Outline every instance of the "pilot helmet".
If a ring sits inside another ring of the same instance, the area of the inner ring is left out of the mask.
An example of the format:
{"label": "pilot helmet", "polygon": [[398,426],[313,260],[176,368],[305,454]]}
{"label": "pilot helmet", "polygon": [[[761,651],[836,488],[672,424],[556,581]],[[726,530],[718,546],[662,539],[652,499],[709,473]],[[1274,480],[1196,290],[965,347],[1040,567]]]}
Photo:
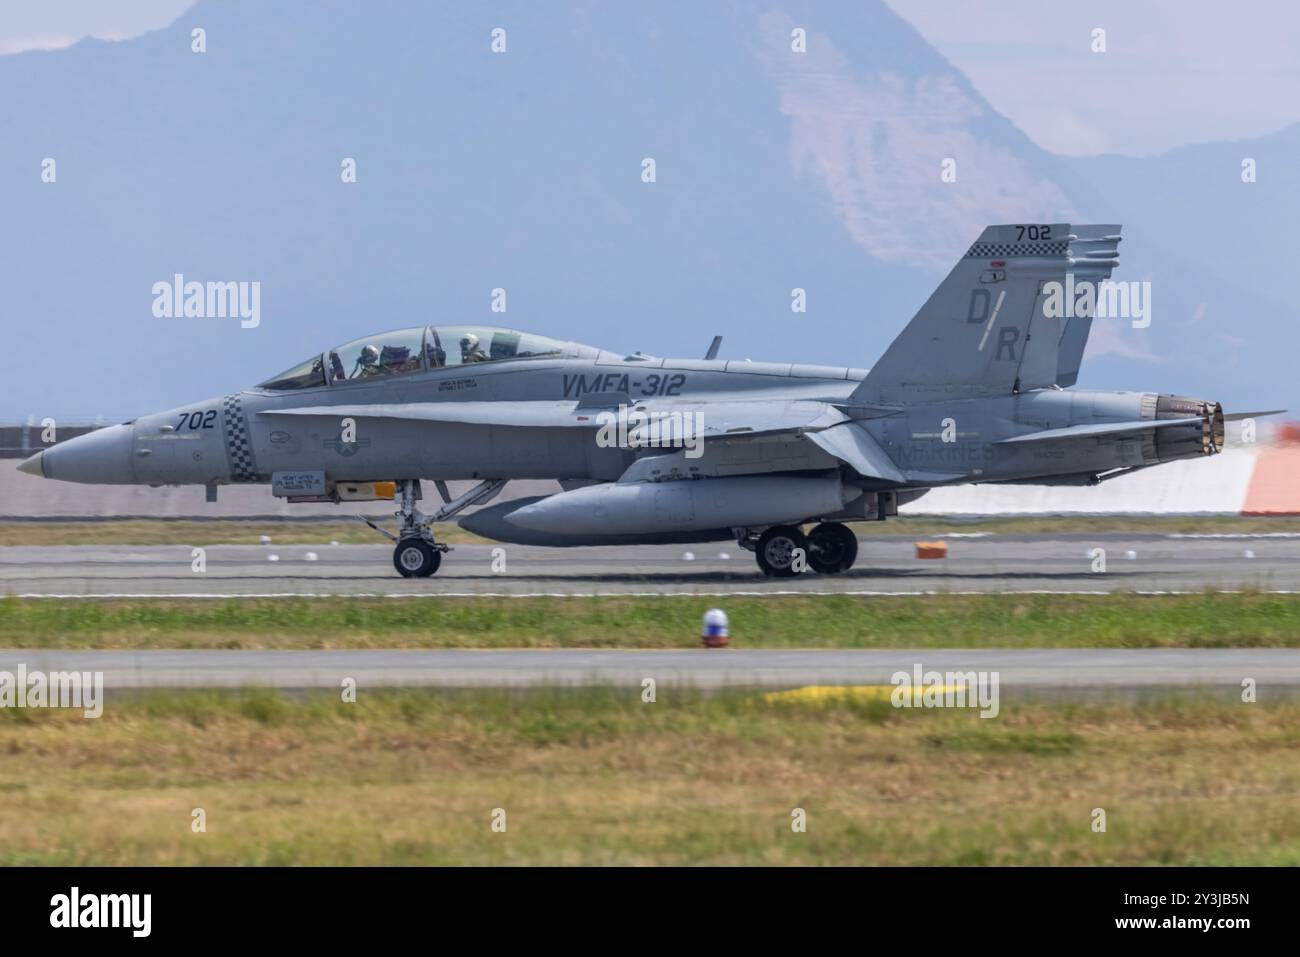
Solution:
{"label": "pilot helmet", "polygon": [[474,333],[469,333],[460,339],[460,346],[463,353],[469,353],[479,346],[480,342],[479,338]]}
{"label": "pilot helmet", "polygon": [[367,344],[361,351],[359,359],[362,366],[367,367],[374,365],[379,361],[380,354],[378,349],[373,345]]}

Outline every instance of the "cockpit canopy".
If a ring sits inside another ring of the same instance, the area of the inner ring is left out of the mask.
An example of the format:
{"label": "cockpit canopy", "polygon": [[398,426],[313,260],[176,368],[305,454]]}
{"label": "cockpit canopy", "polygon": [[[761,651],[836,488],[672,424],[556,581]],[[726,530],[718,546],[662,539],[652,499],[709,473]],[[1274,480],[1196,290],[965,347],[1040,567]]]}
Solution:
{"label": "cockpit canopy", "polygon": [[498,327],[459,325],[455,326],[429,326],[383,333],[355,340],[311,358],[262,383],[259,388],[278,391],[303,389],[413,373],[434,369],[478,363],[561,355],[565,343],[550,338]]}

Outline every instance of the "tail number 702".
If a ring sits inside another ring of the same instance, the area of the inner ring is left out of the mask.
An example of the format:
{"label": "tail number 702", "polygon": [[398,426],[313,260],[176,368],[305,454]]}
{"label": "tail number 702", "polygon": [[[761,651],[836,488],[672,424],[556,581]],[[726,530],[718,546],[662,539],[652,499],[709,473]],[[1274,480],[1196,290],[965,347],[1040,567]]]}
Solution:
{"label": "tail number 702", "polygon": [[1051,239],[1051,225],[1017,225],[1017,241],[1023,241],[1027,238],[1031,241],[1045,241]]}
{"label": "tail number 702", "polygon": [[177,431],[185,427],[190,430],[209,429],[214,428],[217,413],[215,409],[205,411],[197,411],[181,415],[176,427]]}

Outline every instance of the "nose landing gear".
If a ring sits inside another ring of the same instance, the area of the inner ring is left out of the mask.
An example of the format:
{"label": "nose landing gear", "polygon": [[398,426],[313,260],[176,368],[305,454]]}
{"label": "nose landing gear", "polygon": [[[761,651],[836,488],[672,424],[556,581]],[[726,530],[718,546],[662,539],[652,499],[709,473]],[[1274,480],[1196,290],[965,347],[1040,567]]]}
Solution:
{"label": "nose landing gear", "polygon": [[484,503],[495,497],[506,484],[506,480],[493,479],[483,481],[455,499],[450,499],[442,482],[437,484],[445,502],[438,510],[428,516],[415,508],[418,495],[418,480],[401,480],[397,482],[399,510],[396,514],[401,520],[399,532],[395,535],[363,516],[357,516],[367,524],[396,543],[393,558],[394,567],[404,577],[430,577],[440,568],[443,553],[450,551],[451,546],[435,541],[431,526],[435,523],[447,520],[469,506]]}
{"label": "nose landing gear", "polygon": [[442,550],[449,550],[449,546],[442,545],[416,537],[409,537],[400,540],[395,548],[393,560],[395,569],[405,577],[427,577],[436,573],[441,563]]}

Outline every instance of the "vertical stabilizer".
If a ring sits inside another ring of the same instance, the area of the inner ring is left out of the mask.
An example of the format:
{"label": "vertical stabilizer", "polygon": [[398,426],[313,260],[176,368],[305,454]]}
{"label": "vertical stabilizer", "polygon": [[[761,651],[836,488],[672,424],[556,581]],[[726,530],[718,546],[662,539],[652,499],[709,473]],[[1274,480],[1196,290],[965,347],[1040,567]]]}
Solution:
{"label": "vertical stabilizer", "polygon": [[[1105,283],[1118,261],[1119,225],[1025,224],[990,226],[981,235],[874,366],[852,397],[860,402],[924,401],[956,396],[1003,395],[1028,389],[1075,384],[1093,314],[1074,315],[1075,291]],[[1047,283],[1058,283],[1052,309],[1044,309],[1052,289]]]}

